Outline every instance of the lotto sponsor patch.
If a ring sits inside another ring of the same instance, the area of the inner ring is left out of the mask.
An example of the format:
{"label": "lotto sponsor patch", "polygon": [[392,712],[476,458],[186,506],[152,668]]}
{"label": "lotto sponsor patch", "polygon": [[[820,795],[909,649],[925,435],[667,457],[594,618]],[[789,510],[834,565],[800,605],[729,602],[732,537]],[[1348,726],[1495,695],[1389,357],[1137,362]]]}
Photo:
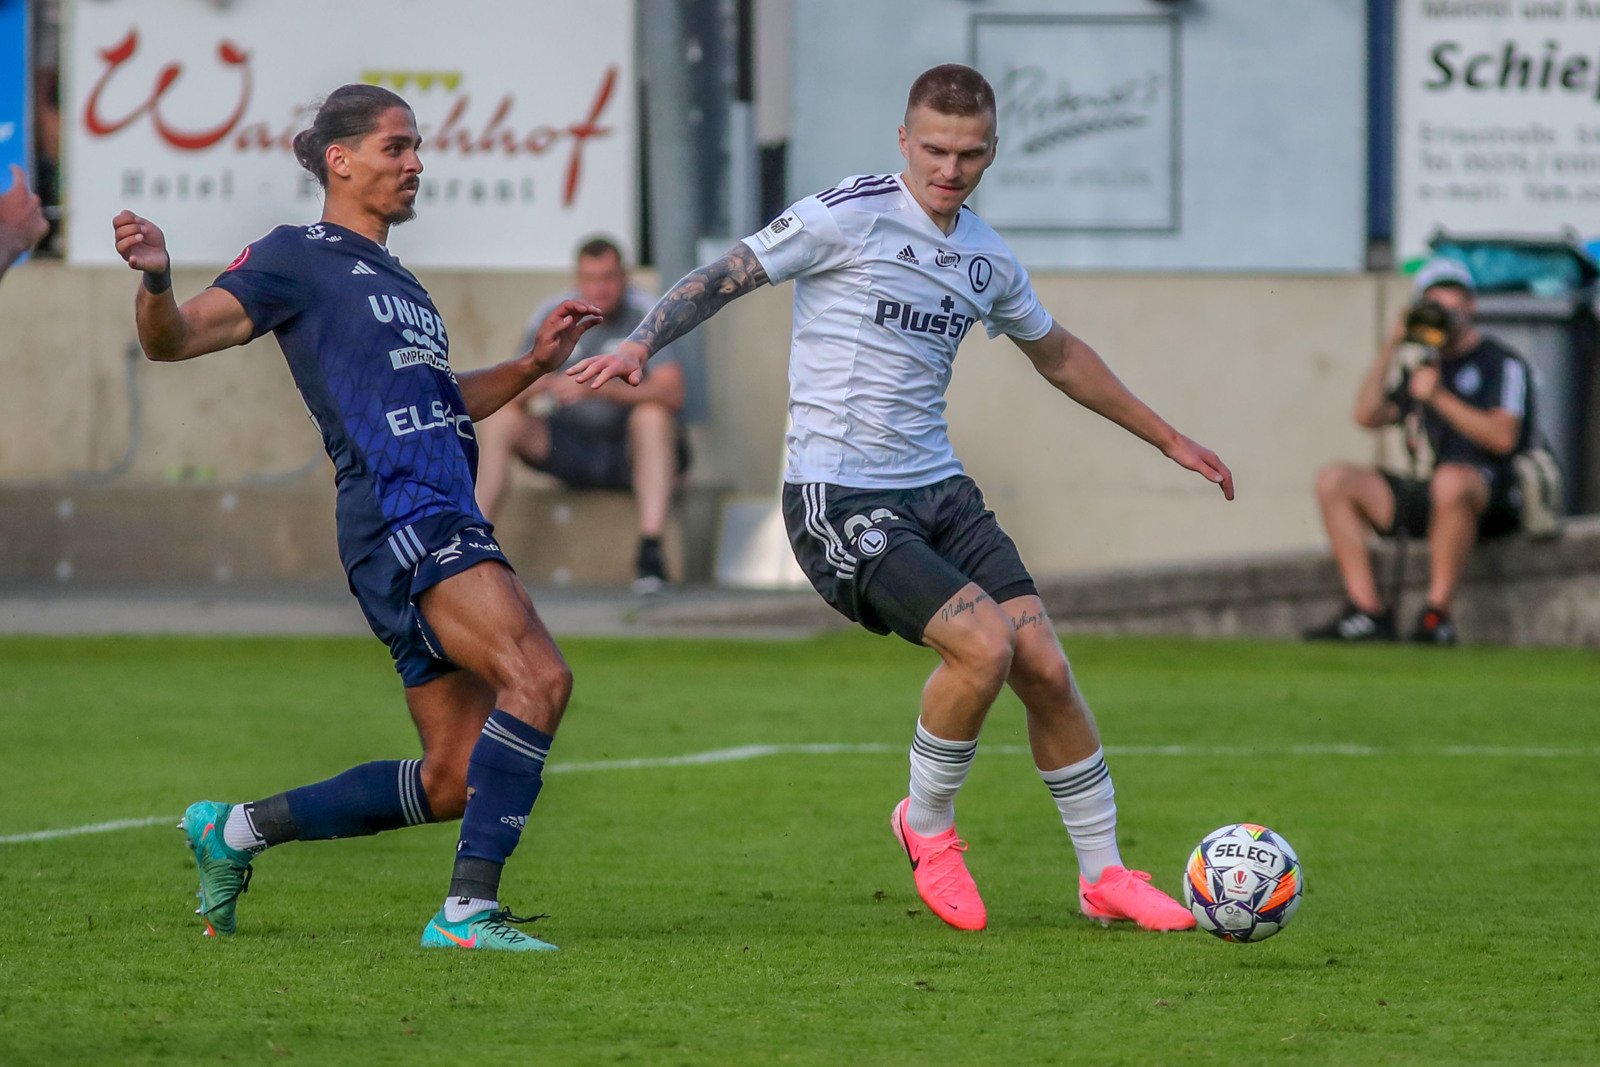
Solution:
{"label": "lotto sponsor patch", "polygon": [[800,217],[792,210],[787,210],[758,232],[757,237],[768,251],[787,240],[805,227]]}

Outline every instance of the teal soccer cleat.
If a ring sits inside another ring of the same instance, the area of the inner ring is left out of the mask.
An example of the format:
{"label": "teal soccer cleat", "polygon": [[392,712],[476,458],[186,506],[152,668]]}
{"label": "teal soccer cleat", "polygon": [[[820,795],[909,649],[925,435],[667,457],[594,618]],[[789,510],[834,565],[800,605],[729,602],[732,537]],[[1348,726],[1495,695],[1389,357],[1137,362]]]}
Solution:
{"label": "teal soccer cleat", "polygon": [[421,947],[484,949],[522,952],[529,951],[558,951],[558,947],[513,929],[510,924],[528,923],[547,916],[542,915],[523,918],[513,916],[507,908],[480,911],[456,923],[449,922],[442,907],[427,925],[421,939]]}
{"label": "teal soccer cleat", "polygon": [[200,801],[189,806],[179,827],[183,830],[198,867],[200,907],[196,910],[205,923],[205,936],[230,935],[236,931],[236,900],[248,887],[253,871],[250,854],[228,847],[222,839],[222,831],[232,806],[212,801]]}

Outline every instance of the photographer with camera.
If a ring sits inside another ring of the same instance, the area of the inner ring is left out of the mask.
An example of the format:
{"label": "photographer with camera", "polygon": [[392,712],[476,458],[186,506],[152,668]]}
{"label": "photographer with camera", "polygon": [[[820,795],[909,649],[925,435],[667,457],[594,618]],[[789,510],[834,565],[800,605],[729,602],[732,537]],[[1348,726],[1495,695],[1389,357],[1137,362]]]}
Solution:
{"label": "photographer with camera", "polygon": [[[1361,385],[1355,410],[1357,424],[1372,430],[1404,422],[1413,463],[1407,475],[1340,462],[1319,472],[1315,490],[1348,602],[1332,620],[1305,633],[1307,640],[1395,641],[1394,605],[1382,603],[1366,544],[1368,531],[1399,538],[1427,538],[1432,563],[1427,599],[1411,639],[1426,644],[1454,645],[1458,634],[1449,614],[1453,595],[1476,541],[1515,532],[1520,526],[1522,499],[1512,459],[1532,438],[1531,379],[1526,361],[1505,346],[1481,334],[1473,322],[1475,285],[1468,268],[1454,259],[1434,258],[1417,273],[1415,289],[1418,298],[1389,335]],[[1416,476],[1415,443],[1419,426],[1429,441],[1435,464],[1430,478]],[[1401,360],[1398,384],[1386,389],[1399,355],[1422,349],[1425,357],[1414,367]]]}

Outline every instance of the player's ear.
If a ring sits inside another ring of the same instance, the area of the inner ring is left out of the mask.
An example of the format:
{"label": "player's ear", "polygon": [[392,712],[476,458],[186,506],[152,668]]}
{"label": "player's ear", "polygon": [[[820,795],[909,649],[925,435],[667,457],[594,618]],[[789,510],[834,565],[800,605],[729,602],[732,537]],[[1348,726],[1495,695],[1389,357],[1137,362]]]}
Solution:
{"label": "player's ear", "polygon": [[901,125],[898,129],[898,139],[901,156],[909,162],[907,131],[905,126]]}
{"label": "player's ear", "polygon": [[348,149],[342,144],[336,142],[328,145],[325,151],[325,163],[330,174],[336,174],[342,178],[350,178],[351,172]]}

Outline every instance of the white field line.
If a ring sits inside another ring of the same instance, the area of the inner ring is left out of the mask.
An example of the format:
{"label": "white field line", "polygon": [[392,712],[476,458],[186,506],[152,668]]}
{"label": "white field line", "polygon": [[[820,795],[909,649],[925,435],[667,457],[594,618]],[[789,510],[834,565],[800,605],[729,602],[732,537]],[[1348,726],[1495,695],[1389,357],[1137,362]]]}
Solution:
{"label": "white field line", "polygon": [[181,820],[181,816],[151,816],[151,817],[115,820],[75,827],[31,832],[0,837],[0,844],[5,844],[47,840],[64,837],[143,827],[164,822],[175,825]]}
{"label": "white field line", "polygon": [[[1421,749],[1352,745],[1307,745],[1276,747],[1174,745],[1170,746],[1108,746],[1105,753],[1111,756],[1334,756],[1357,757],[1390,756],[1437,756],[1493,758],[1587,758],[1600,756],[1600,747],[1559,748],[1555,747],[1449,746]],[[906,747],[881,743],[813,743],[750,745],[675,756],[552,764],[545,769],[547,774],[646,769],[730,763],[781,755],[900,754]],[[152,816],[0,836],[0,845],[31,842],[179,822],[182,816]],[[987,745],[978,751],[996,755],[1025,755],[1030,751],[1025,745]]]}

